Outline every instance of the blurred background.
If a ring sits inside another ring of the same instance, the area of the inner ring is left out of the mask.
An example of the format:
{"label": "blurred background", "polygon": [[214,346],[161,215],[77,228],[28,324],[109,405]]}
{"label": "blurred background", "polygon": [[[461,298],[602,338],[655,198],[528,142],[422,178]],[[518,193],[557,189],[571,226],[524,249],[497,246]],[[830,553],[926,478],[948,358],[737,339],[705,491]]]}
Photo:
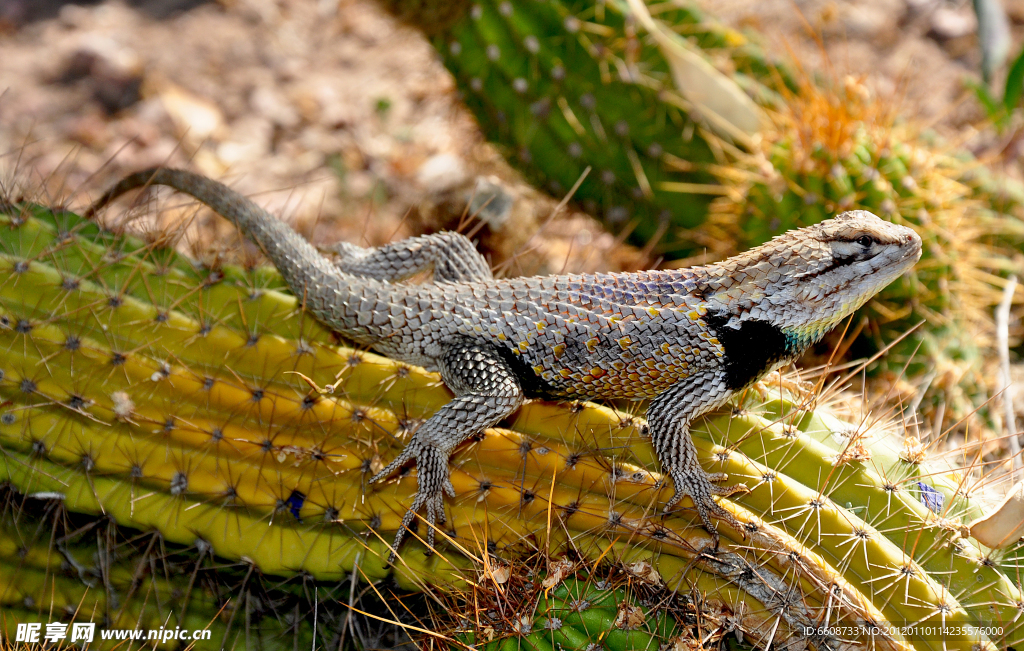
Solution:
{"label": "blurred background", "polygon": [[[65,2],[58,0],[0,0],[0,173],[44,189],[50,197],[81,205],[123,173],[156,164],[183,165],[228,182],[317,239],[379,243],[457,222],[473,196],[494,190],[515,201],[491,202],[488,207],[505,214],[476,233],[497,265],[516,253],[515,272],[619,270],[647,266],[659,256],[625,246],[583,214],[569,211],[547,224],[544,238],[526,241],[551,214],[557,200],[529,188],[484,139],[438,55],[420,31],[403,25],[370,0],[141,0],[134,2]],[[735,27],[759,32],[768,52],[793,58],[811,74],[852,75],[889,110],[1002,167],[1017,168],[1017,138],[979,128],[986,116],[968,84],[981,79],[982,51],[976,14],[971,2],[942,0],[780,0],[757,2],[700,0],[709,15]],[[1024,1],[1006,0],[1005,9],[1014,42],[1021,41]],[[229,234],[223,222],[206,223],[212,234]]]}

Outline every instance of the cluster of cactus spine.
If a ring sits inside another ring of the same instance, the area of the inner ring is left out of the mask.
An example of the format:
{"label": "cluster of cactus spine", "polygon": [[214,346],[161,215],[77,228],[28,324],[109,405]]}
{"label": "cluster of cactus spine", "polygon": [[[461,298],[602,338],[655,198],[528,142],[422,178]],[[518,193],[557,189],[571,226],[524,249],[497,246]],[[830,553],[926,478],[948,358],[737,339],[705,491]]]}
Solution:
{"label": "cluster of cactus spine", "polygon": [[745,176],[737,195],[714,200],[708,219],[705,242],[721,256],[760,243],[785,230],[814,223],[842,210],[865,209],[901,224],[913,227],[924,239],[923,257],[913,271],[894,283],[871,302],[866,310],[871,319],[867,340],[873,347],[860,347],[858,353],[872,352],[923,321],[923,325],[883,360],[896,369],[909,364],[909,376],[921,379],[934,369],[939,371],[932,384],[934,401],[948,407],[947,425],[969,416],[999,389],[992,381],[996,361],[994,308],[1000,301],[1007,276],[1021,272],[1024,226],[1014,212],[1020,208],[997,188],[976,182],[978,162],[970,163],[923,143],[911,125],[893,123],[854,81],[840,90],[823,89],[807,83],[772,114],[774,126],[764,134],[760,150],[748,158],[746,165],[771,171]]}
{"label": "cluster of cactus spine", "polygon": [[[414,490],[412,476],[379,488],[366,486],[366,479],[399,445],[416,419],[427,417],[450,398],[434,375],[373,355],[329,344],[330,335],[303,315],[271,271],[197,267],[165,247],[103,232],[69,213],[55,215],[27,206],[11,206],[0,220],[0,436],[2,477],[20,491],[60,493],[69,511],[107,515],[122,525],[159,531],[166,540],[188,546],[202,539],[219,557],[250,560],[264,572],[339,580],[357,567],[368,581],[388,575],[386,544]],[[753,391],[742,414],[721,413],[694,430],[702,464],[748,484],[752,491],[726,504],[747,527],[743,534],[722,526],[722,546],[715,557],[702,553],[710,539],[686,511],[658,514],[671,489],[654,473],[656,458],[633,418],[597,405],[528,404],[509,424],[455,454],[452,477],[459,497],[448,505],[456,538],[440,554],[429,556],[415,543],[405,546],[393,576],[404,587],[421,590],[425,582],[466,585],[476,548],[491,547],[503,553],[570,550],[586,558],[653,563],[671,589],[694,588],[748,608],[749,639],[764,644],[774,626],[797,640],[829,611],[832,622],[1001,625],[999,635],[962,635],[956,644],[1015,643],[1024,636],[1015,618],[1023,602],[1014,567],[1002,567],[952,525],[977,508],[942,480],[906,461],[878,461],[825,446],[844,426],[785,398],[759,404]],[[882,642],[884,648],[942,648],[937,640],[901,639],[898,633]],[[921,506],[925,490],[945,495],[938,515]],[[304,379],[335,389],[332,396],[310,391]],[[806,640],[823,648],[839,643],[825,635]]]}
{"label": "cluster of cactus spine", "polygon": [[[512,583],[502,593],[492,590],[480,590],[478,594],[486,606],[501,608],[511,606],[510,611],[532,613],[525,617],[517,616],[517,625],[521,630],[536,629],[544,633],[501,639],[488,643],[486,632],[473,630],[459,636],[463,644],[482,644],[486,650],[502,651],[523,648],[532,651],[546,651],[556,649],[585,649],[599,639],[601,647],[614,651],[629,649],[640,651],[655,651],[679,638],[675,620],[669,613],[668,601],[658,587],[659,577],[646,564],[638,564],[617,581],[609,577],[598,580],[599,572],[587,577],[573,577],[558,583],[528,579]],[[575,564],[565,561],[554,564],[553,572],[572,570]],[[522,575],[529,575],[531,568],[517,567],[515,571]],[[708,620],[716,619],[713,613],[708,612]],[[682,618],[693,614],[684,612]],[[710,610],[713,606],[701,605]],[[722,632],[712,637],[722,637]]]}
{"label": "cluster of cactus spine", "polygon": [[[38,544],[33,547],[18,546],[0,560],[0,636],[12,641],[16,639],[17,623],[76,622],[99,622],[103,628],[119,629],[174,630],[178,628],[193,630],[210,630],[211,641],[216,635],[219,643],[224,639],[225,627],[218,617],[218,609],[196,597],[191,600],[191,607],[184,617],[168,606],[187,590],[187,580],[167,581],[154,576],[138,590],[132,588],[135,577],[127,565],[119,564],[109,576],[100,581],[98,575],[76,576],[74,566],[69,571],[65,557],[45,545]],[[4,543],[17,541],[18,528],[12,525],[0,531]],[[114,647],[100,643],[100,635],[96,633],[93,648]],[[79,567],[92,567],[90,558],[83,558],[84,564]]]}

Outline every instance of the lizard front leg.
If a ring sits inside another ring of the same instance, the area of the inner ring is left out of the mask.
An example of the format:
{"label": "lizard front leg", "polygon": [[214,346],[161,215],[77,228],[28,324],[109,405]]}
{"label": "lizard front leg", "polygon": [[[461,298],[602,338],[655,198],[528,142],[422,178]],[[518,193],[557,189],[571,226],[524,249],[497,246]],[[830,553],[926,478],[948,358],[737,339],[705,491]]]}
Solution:
{"label": "lizard front leg", "polygon": [[[490,345],[470,340],[457,340],[447,345],[438,362],[439,371],[446,384],[457,396],[421,425],[400,455],[372,478],[371,483],[384,479],[411,459],[417,463],[417,492],[412,505],[404,517],[394,540],[389,562],[393,562],[400,543],[418,511],[426,506],[426,520],[431,525],[445,522],[443,492],[454,498],[455,492],[449,477],[449,457],[458,445],[468,438],[494,425],[516,410],[524,402],[524,395],[518,380],[509,366]],[[427,532],[427,546],[433,548],[435,539],[434,527],[430,526]]]}
{"label": "lizard front leg", "polygon": [[701,415],[724,404],[733,393],[727,387],[724,372],[704,372],[682,380],[658,396],[651,402],[646,415],[650,436],[664,473],[672,478],[675,489],[674,495],[665,506],[666,511],[688,494],[691,498],[698,514],[717,547],[719,536],[710,516],[715,515],[737,530],[742,531],[742,525],[731,513],[715,502],[714,495],[727,496],[747,489],[741,485],[722,487],[711,482],[725,481],[729,477],[723,473],[708,474],[701,468],[689,430],[692,422]]}

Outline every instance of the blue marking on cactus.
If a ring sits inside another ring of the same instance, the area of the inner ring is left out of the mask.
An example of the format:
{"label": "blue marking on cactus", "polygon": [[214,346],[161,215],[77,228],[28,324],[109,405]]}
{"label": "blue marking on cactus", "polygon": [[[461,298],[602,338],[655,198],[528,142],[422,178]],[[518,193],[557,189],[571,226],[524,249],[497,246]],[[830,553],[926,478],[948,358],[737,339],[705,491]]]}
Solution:
{"label": "blue marking on cactus", "polygon": [[921,492],[919,499],[928,509],[937,514],[941,512],[944,505],[945,497],[941,492],[922,482],[918,482],[917,485]]}
{"label": "blue marking on cactus", "polygon": [[301,522],[300,510],[304,503],[305,499],[305,494],[294,489],[285,502],[288,507],[291,514],[295,517],[297,521]]}

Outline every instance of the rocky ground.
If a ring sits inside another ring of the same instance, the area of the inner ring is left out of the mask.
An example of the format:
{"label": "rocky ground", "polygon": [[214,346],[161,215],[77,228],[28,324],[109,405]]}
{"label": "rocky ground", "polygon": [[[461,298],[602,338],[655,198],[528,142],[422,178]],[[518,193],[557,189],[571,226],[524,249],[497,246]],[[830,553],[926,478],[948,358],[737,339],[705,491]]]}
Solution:
{"label": "rocky ground", "polygon": [[[125,172],[159,164],[185,166],[230,183],[320,242],[344,239],[376,245],[420,230],[441,211],[461,212],[483,184],[516,198],[509,236],[530,253],[517,260],[512,272],[623,268],[640,263],[586,217],[567,214],[547,228],[549,237],[527,242],[541,221],[546,221],[556,203],[526,187],[481,138],[469,113],[457,102],[452,81],[428,43],[417,33],[396,23],[371,3],[252,0],[206,4],[160,18],[121,3],[61,7],[53,18],[28,21],[33,14],[2,0],[0,15],[20,16],[24,23],[8,21],[0,42],[0,164],[4,178],[79,206]],[[207,221],[201,246],[208,246],[211,233],[227,236],[231,231],[221,220]],[[181,215],[163,215],[161,226]]]}

